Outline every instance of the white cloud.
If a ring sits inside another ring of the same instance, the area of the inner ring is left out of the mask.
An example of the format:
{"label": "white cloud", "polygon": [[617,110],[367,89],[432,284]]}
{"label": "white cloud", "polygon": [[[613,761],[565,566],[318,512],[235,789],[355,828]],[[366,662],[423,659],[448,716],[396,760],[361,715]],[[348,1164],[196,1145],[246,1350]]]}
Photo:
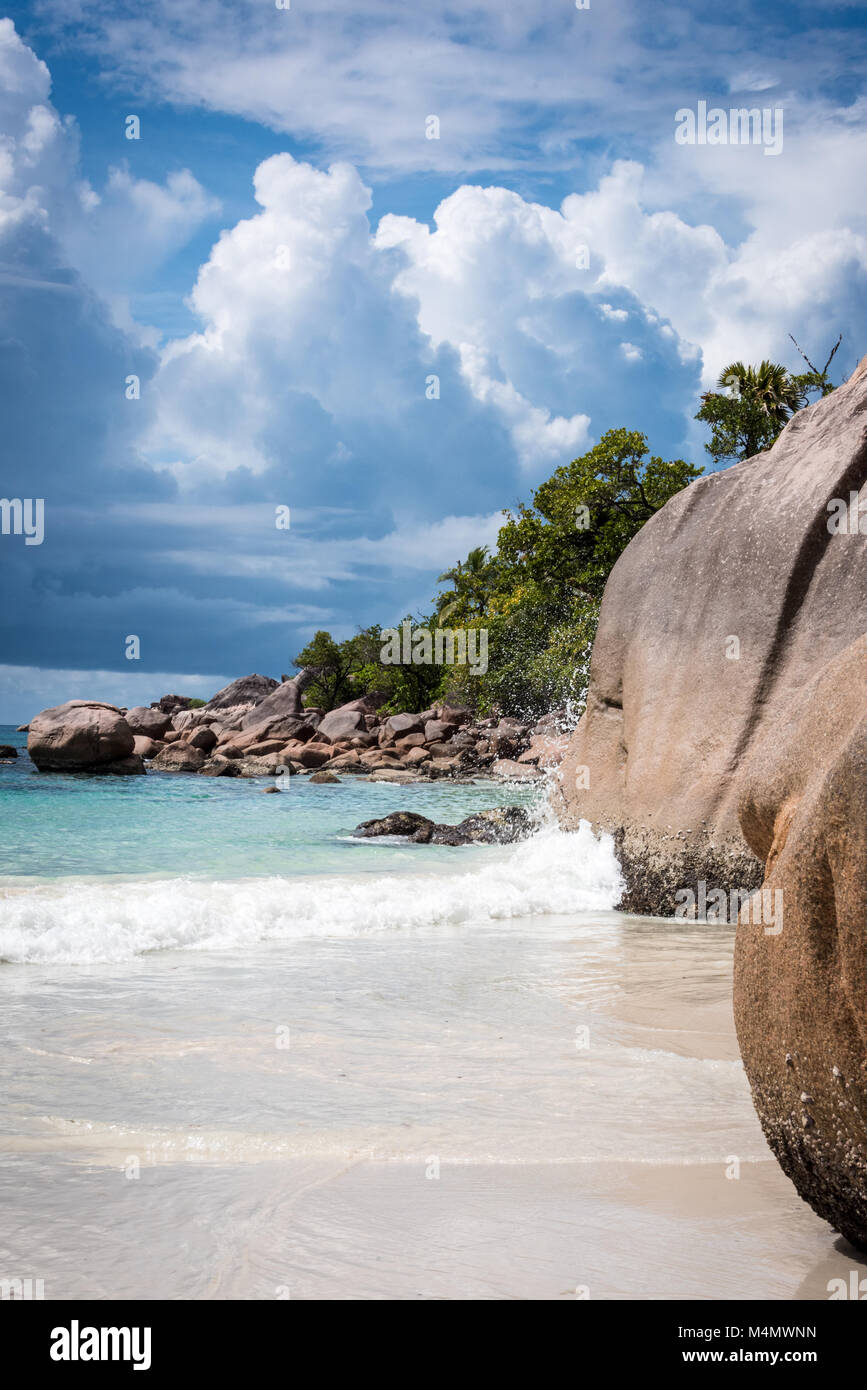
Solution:
{"label": "white cloud", "polygon": [[219,210],[219,202],[208,195],[188,169],[171,172],[163,185],[133,177],[125,166],[110,169],[103,191],[93,189],[79,177],[79,134],[73,118],[62,118],[50,103],[51,78],[46,66],[19,37],[11,19],[0,19],[0,236],[18,226],[33,225],[55,238],[65,261],[102,293],[116,300],[116,320],[123,321],[126,312],[123,297],[129,288],[153,272]]}

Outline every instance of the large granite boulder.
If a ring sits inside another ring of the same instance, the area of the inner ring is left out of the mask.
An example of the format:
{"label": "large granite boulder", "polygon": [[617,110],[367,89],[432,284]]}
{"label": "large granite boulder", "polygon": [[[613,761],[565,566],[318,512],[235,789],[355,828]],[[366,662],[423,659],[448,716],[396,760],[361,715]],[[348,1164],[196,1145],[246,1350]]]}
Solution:
{"label": "large granite boulder", "polygon": [[737,931],[734,1000],[738,1039],[758,1112],[770,1147],[804,1199],[853,1243],[867,1249],[867,882],[867,641],[863,637],[830,662],[768,724],[754,746],[739,779],[741,826],[752,851],[766,863],[761,893],[742,909]]}
{"label": "large granite boulder", "polygon": [[134,754],[134,735],[128,723],[117,707],[106,703],[77,700],[44,710],[31,720],[27,746],[30,757],[40,771],[93,771],[127,773],[144,773],[142,759]]}
{"label": "large granite boulder", "polygon": [[752,747],[778,713],[788,708],[801,688],[864,631],[867,608],[867,536],[833,531],[834,499],[850,500],[867,479],[867,373],[860,369],[849,383],[794,417],[770,451],[695,481],[672,499],[639,532],[615,565],[606,587],[593,654],[587,704],[561,768],[559,807],[564,824],[573,828],[582,817],[615,835],[627,885],[624,909],[670,915],[680,905],[679,891],[704,881],[708,887],[755,889],[762,880],[763,864],[742,833],[738,818],[739,773]]}
{"label": "large granite boulder", "polygon": [[559,809],[567,826],[583,817],[616,835],[627,885],[624,907],[667,915],[701,899],[725,902],[728,921],[737,921],[734,1004],[739,1041],[755,1104],[771,1148],[805,1200],[854,1244],[867,1247],[867,816],[867,358],[848,383],[793,418],[771,451],[692,484],[652,518],[619,559],[606,586],[586,708],[563,765]]}

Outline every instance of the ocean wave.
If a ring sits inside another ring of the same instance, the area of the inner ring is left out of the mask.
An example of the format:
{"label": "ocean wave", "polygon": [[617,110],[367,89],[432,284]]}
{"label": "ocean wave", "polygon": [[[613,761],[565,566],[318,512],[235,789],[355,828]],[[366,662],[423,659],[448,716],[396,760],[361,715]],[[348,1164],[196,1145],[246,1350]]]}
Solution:
{"label": "ocean wave", "polygon": [[153,951],[229,949],[260,941],[377,935],[390,933],[423,934],[515,918],[613,909],[623,892],[623,883],[611,836],[596,837],[584,821],[576,832],[565,832],[548,825],[520,845],[490,851],[490,858],[445,873],[388,871],[380,875],[300,877],[277,876],[259,879],[207,880],[181,878],[111,882],[61,880],[54,884],[12,889],[0,898],[0,960],[10,963],[118,963]]}

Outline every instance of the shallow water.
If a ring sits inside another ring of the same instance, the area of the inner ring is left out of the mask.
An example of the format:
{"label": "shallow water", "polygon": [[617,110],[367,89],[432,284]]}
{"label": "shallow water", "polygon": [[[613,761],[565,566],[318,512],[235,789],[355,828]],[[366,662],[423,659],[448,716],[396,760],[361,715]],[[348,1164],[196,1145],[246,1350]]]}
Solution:
{"label": "shallow water", "polygon": [[[261,785],[152,775],[144,779],[40,778],[22,767],[0,769],[5,877],[0,889],[0,1002],[3,1030],[0,1172],[5,1218],[0,1235],[0,1276],[43,1278],[47,1297],[571,1298],[584,1285],[597,1297],[825,1297],[823,1281],[851,1268],[853,1257],[803,1205],[768,1156],[738,1057],[730,1010],[733,935],[726,926],[631,918],[611,910],[621,890],[611,842],[545,825],[522,846],[464,849],[346,841],[356,821],[404,806],[450,821],[514,793],[491,785],[400,788],[360,782],[314,788],[300,778],[280,797],[261,795]],[[27,868],[14,856],[28,842]]]}

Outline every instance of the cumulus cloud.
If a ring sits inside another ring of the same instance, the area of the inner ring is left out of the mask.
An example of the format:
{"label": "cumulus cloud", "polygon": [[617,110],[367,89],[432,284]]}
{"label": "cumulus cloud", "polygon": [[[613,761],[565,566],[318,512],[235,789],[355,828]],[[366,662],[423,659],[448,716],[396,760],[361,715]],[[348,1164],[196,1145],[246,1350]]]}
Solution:
{"label": "cumulus cloud", "polygon": [[[342,634],[428,602],[436,573],[497,533],[500,509],[617,424],[645,430],[656,452],[681,453],[699,392],[731,357],[788,357],[790,329],[816,353],[842,329],[856,345],[865,325],[864,102],[837,109],[815,90],[787,106],[784,153],[770,161],[758,149],[675,147],[673,110],[696,99],[689,39],[662,89],[641,62],[641,5],[537,13],[487,0],[470,12],[413,10],[376,0],[362,25],[347,0],[287,11],[221,2],[141,6],[95,0],[74,14],[77,41],[91,37],[105,81],[130,80],[134,91],[265,121],[290,135],[297,151],[264,158],[253,173],[254,213],[232,215],[189,283],[196,330],[157,346],[125,305],[131,289],[154,292],[162,265],[218,215],[219,203],[190,169],[142,179],[126,163],[83,181],[76,124],[53,108],[48,68],[0,20],[0,345],[8,493],[46,498],[46,544],[3,547],[8,600],[0,619],[6,661],[102,672],[121,665],[125,634],[138,633],[151,671],[283,669],[317,625]],[[730,23],[718,28],[711,13],[700,21],[727,100],[729,83],[758,92],[767,72]],[[458,170],[428,223],[421,198],[396,200],[374,172]],[[799,92],[804,36],[774,54],[774,104]],[[518,193],[504,171],[540,163],[560,179],[522,176]],[[670,38],[687,19],[678,3],[654,18]],[[292,507],[292,531],[275,530],[274,506]],[[423,139],[429,113],[441,114],[440,140]],[[124,398],[128,375],[141,378],[141,399]],[[299,139],[328,154],[298,158]]]}

